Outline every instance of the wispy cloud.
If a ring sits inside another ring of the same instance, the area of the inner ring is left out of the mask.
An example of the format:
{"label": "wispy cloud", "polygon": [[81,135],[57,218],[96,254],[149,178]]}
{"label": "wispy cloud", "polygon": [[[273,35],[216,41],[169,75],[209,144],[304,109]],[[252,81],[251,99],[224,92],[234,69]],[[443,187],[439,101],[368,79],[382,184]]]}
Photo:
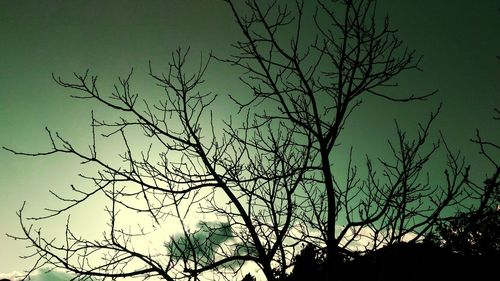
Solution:
{"label": "wispy cloud", "polygon": [[[31,274],[29,277],[29,281],[68,281],[74,278],[75,276],[71,274],[65,272],[53,270],[49,271],[46,269],[39,269]],[[15,271],[8,273],[0,273],[0,279],[7,279],[11,281],[21,281],[24,275],[22,272]]]}
{"label": "wispy cloud", "polygon": [[0,279],[8,279],[12,281],[16,281],[21,280],[22,273],[17,271],[12,271],[14,272],[6,273],[0,273]]}

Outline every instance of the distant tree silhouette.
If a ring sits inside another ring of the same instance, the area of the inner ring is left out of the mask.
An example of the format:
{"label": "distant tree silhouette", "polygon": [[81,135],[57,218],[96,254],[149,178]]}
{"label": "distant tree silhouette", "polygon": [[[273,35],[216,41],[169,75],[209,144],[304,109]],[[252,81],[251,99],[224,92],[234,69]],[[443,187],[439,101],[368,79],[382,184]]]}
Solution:
{"label": "distant tree silhouette", "polygon": [[[459,256],[443,248],[436,244],[428,243],[417,243],[413,242],[409,243],[401,242],[401,243],[389,245],[360,257],[346,264],[344,280],[371,280],[375,281],[418,280],[485,280],[479,278],[488,276],[489,272],[485,271],[487,267],[477,264],[473,260]],[[354,271],[358,273],[353,275],[348,273]],[[482,270],[482,272],[477,272],[476,270]]]}
{"label": "distant tree silhouette", "polygon": [[[429,144],[431,127],[439,111],[430,113],[427,121],[419,124],[413,139],[397,124],[395,138],[389,142],[390,156],[376,161],[366,159],[366,173],[362,176],[353,162],[354,148],[347,157],[338,150],[340,137],[350,117],[367,97],[379,98],[391,102],[408,102],[424,100],[433,94],[398,96],[385,90],[396,85],[394,79],[403,71],[419,69],[419,59],[413,50],[405,48],[386,18],[379,18],[374,0],[316,1],[309,10],[310,1],[239,1],[225,0],[243,37],[234,44],[235,53],[217,60],[244,71],[240,78],[248,89],[248,95],[229,96],[236,108],[239,119],[228,116],[221,124],[211,111],[218,100],[216,95],[204,88],[204,75],[214,56],[200,62],[193,72],[188,51],[180,49],[173,52],[166,72],[158,73],[150,66],[150,78],[166,91],[159,102],[144,99],[131,88],[132,73],[120,79],[110,95],[104,95],[95,75],[75,73],[73,79],[67,80],[54,75],[56,83],[73,91],[71,97],[84,101],[92,101],[119,115],[116,120],[99,120],[92,112],[89,146],[83,149],[61,135],[47,129],[50,149],[44,152],[21,152],[7,148],[15,154],[33,156],[66,154],[74,156],[97,171],[81,176],[90,183],[87,187],[71,186],[72,198],[53,193],[64,205],[48,209],[48,214],[26,219],[23,206],[18,214],[23,233],[14,237],[28,242],[37,258],[32,270],[48,265],[52,268],[61,268],[83,277],[115,279],[137,277],[145,279],[157,277],[167,280],[206,280],[217,274],[227,279],[242,278],[238,274],[245,263],[252,263],[258,267],[268,281],[309,279],[315,277],[325,280],[363,276],[363,272],[347,266],[374,257],[370,270],[387,274],[375,260],[386,251],[399,253],[402,241],[418,241],[434,230],[439,223],[448,219],[446,211],[470,198],[469,170],[464,160],[445,146],[448,157],[444,184],[434,183],[426,177],[426,166],[439,148],[439,140]],[[63,241],[45,237],[31,223],[62,215],[95,198],[97,193],[105,196],[108,226],[99,240],[83,237],[73,232],[69,219]],[[135,240],[145,239],[163,225],[176,228],[178,233],[167,237],[162,248],[152,251],[136,247]],[[100,149],[100,141],[109,140],[115,150],[122,149],[117,162]],[[190,215],[199,218],[209,213],[215,221],[201,221],[193,228],[185,219]],[[132,228],[125,212],[141,215],[140,228]],[[334,164],[345,159],[346,172],[334,171]],[[477,209],[483,205],[485,190],[478,188]],[[386,265],[399,260],[388,253]],[[296,256],[300,244],[308,245]],[[488,144],[479,140],[482,147]]]}
{"label": "distant tree silhouette", "polygon": [[[360,281],[364,280],[379,281],[414,280],[484,280],[496,274],[496,267],[499,261],[498,256],[473,256],[455,252],[444,246],[437,240],[431,241],[426,240],[408,243],[404,242],[388,245],[376,250],[368,252],[345,260],[339,265],[342,269],[341,274],[338,278],[343,280]],[[296,256],[292,273],[282,280],[286,281],[313,280],[327,280],[324,276],[324,261],[320,258],[312,245],[308,245]]]}

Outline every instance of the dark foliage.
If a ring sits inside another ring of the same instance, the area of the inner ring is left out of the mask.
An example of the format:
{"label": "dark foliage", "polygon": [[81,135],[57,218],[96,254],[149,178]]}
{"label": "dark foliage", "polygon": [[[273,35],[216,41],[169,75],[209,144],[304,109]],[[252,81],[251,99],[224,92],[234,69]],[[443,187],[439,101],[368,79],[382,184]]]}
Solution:
{"label": "dark foliage", "polygon": [[484,280],[488,276],[493,276],[494,271],[495,260],[482,257],[467,256],[463,256],[453,253],[447,249],[431,243],[401,243],[399,244],[391,245],[361,257],[345,265],[345,270],[346,276],[342,279],[347,280]]}
{"label": "dark foliage", "polygon": [[475,256],[498,257],[500,250],[500,211],[495,209],[489,208],[481,214],[476,213],[463,215],[450,221],[448,224],[441,227],[439,232],[440,236],[444,241],[444,246],[452,252],[464,256]]}
{"label": "dark foliage", "polygon": [[[490,276],[495,276],[495,267],[499,264],[498,245],[492,242],[490,247],[483,245],[482,251],[489,254],[467,254],[475,250],[474,245],[470,244],[462,244],[462,252],[452,251],[449,246],[437,243],[438,239],[426,239],[421,243],[401,243],[389,245],[378,250],[346,260],[336,267],[336,272],[329,272],[338,276],[340,280],[369,280],[373,281],[410,280],[486,280]],[[291,274],[286,277],[283,281],[316,280],[328,280],[325,276],[325,271],[329,270],[325,265],[324,260],[318,253],[314,246],[308,244],[295,259],[294,269]],[[487,228],[492,225],[488,223],[481,225],[482,229],[491,233],[495,230]],[[498,240],[498,236],[494,238]]]}

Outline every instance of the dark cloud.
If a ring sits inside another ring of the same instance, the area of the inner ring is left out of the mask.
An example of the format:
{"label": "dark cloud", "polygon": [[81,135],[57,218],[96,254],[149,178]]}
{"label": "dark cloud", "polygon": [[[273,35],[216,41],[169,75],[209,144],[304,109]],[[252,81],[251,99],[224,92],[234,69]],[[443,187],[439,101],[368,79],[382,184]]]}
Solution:
{"label": "dark cloud", "polygon": [[187,260],[193,260],[195,255],[198,262],[203,264],[208,263],[214,260],[216,250],[223,245],[223,243],[233,238],[233,232],[230,225],[228,223],[214,222],[199,222],[197,225],[197,230],[187,235],[182,234],[172,237],[171,241],[166,244],[166,246],[173,258],[180,260],[182,259]]}

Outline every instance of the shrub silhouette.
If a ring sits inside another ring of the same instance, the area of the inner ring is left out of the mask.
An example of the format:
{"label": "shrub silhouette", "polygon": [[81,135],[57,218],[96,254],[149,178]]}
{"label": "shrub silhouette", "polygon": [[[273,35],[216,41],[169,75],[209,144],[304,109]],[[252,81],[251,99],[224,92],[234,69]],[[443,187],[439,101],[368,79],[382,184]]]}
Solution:
{"label": "shrub silhouette", "polygon": [[255,277],[254,277],[249,273],[240,281],[256,281]]}

